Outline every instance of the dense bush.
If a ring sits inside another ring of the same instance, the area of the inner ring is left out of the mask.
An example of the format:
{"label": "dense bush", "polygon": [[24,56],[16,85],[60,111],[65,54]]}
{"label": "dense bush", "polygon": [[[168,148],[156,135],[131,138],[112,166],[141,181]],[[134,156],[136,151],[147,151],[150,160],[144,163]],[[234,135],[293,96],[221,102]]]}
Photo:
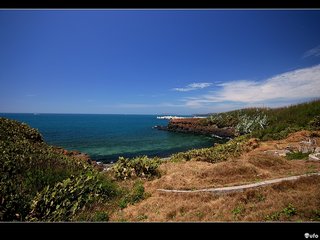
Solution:
{"label": "dense bush", "polygon": [[314,117],[309,123],[310,126],[314,129],[320,129],[320,115],[318,115]]}
{"label": "dense bush", "polygon": [[[31,206],[34,210],[35,216],[28,219],[37,220],[48,220],[47,216],[41,216],[39,209],[44,209],[48,206],[39,203],[47,204],[48,194],[63,188],[68,189],[69,185],[65,186],[63,185],[70,181],[80,188],[81,184],[86,178],[88,174],[94,171],[92,166],[81,160],[72,158],[64,155],[52,147],[43,142],[42,138],[38,131],[16,121],[3,118],[0,118],[0,217],[0,221],[13,221],[11,220],[25,221],[31,210]],[[107,180],[98,180],[102,188],[104,184],[109,184]],[[57,214],[53,213],[55,221],[65,220],[66,218],[59,219]],[[89,201],[90,195],[83,194],[84,201]],[[37,199],[37,195],[39,199],[38,205],[30,205]],[[52,197],[53,206],[58,205]],[[80,182],[76,184],[74,179],[78,179]],[[98,187],[93,193],[100,191]],[[88,187],[94,188],[91,183]],[[96,177],[89,181],[95,181]],[[74,191],[82,191],[81,188]],[[45,200],[39,200],[43,196]]]}
{"label": "dense bush", "polygon": [[86,163],[79,161],[72,161],[65,156],[55,153],[55,151],[43,143],[36,144],[26,140],[17,140],[16,142],[6,141],[0,141],[0,193],[0,200],[2,204],[0,206],[0,220],[23,220],[28,213],[31,199],[34,197],[37,192],[42,190],[45,186],[52,185],[68,177],[73,174],[77,174],[84,170]]}
{"label": "dense bush", "polygon": [[158,158],[151,158],[151,159],[146,156],[140,156],[142,157],[137,157],[133,159],[131,159],[120,157],[113,167],[113,171],[117,179],[126,179],[134,177],[150,178],[151,177],[160,175],[159,174],[158,167],[160,164],[160,159]]}
{"label": "dense bush", "polygon": [[218,162],[224,161],[228,159],[236,157],[241,155],[241,154],[246,148],[246,144],[248,140],[248,137],[244,135],[231,140],[224,144],[219,144],[213,147],[208,148],[196,149],[190,150],[186,152],[182,152],[175,154],[174,153],[171,157],[171,161],[179,161],[183,160],[188,161],[192,159],[201,161],[205,161],[213,163]]}
{"label": "dense bush", "polygon": [[[251,135],[255,137],[259,138],[264,141],[271,140],[278,140],[286,138],[290,133],[293,133],[298,131],[304,129],[303,127],[281,127],[280,125],[277,127],[264,129],[262,130],[253,132]],[[277,130],[278,128],[278,132]]]}
{"label": "dense bush", "polygon": [[77,177],[73,176],[58,183],[51,187],[49,186],[45,187],[42,191],[38,193],[32,201],[31,207],[31,211],[27,219],[31,221],[66,221],[71,220],[74,215],[81,209],[84,210],[85,207],[92,203],[98,203],[106,200],[116,195],[116,189],[115,185],[99,177],[99,173],[92,171],[93,172],[88,172]]}
{"label": "dense bush", "polygon": [[217,113],[210,115],[207,119],[208,124],[212,124],[216,125],[220,128],[227,127],[237,127],[239,131],[241,131],[247,128],[247,132],[246,130],[245,133],[249,133],[249,129],[253,129],[253,127],[258,128],[260,127],[263,128],[266,126],[267,122],[266,112],[269,110],[265,108],[246,108],[248,109],[244,109],[227,112],[221,113]]}
{"label": "dense bush", "polygon": [[235,128],[238,134],[247,134],[258,130],[265,129],[267,125],[267,115],[263,114],[259,114],[251,116],[245,114],[240,116],[239,117],[239,121]]}
{"label": "dense bush", "polygon": [[30,128],[27,124],[18,122],[18,121],[8,119],[1,117],[0,118],[0,140],[5,141],[27,140],[29,140],[35,142],[43,142],[43,139],[41,135],[36,129],[32,128]]}
{"label": "dense bush", "polygon": [[288,153],[287,152],[286,157],[288,160],[301,159],[308,159],[308,157],[310,153],[310,152],[305,153],[301,152],[291,152],[293,153]]}
{"label": "dense bush", "polygon": [[136,181],[134,184],[133,188],[128,192],[123,194],[123,196],[120,200],[119,203],[119,207],[122,208],[122,209],[127,207],[129,203],[130,204],[133,204],[138,202],[146,198],[146,195],[144,187],[141,181]]}

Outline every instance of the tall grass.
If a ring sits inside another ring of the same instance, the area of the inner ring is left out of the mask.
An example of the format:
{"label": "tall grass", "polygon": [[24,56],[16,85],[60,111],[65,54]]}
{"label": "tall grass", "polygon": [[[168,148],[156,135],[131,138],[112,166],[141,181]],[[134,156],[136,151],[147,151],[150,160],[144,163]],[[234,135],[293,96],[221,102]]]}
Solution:
{"label": "tall grass", "polygon": [[210,115],[207,119],[203,121],[203,124],[214,124],[220,127],[234,127],[238,130],[238,134],[245,134],[249,133],[252,137],[257,137],[263,140],[280,139],[286,137],[289,133],[303,129],[320,129],[320,100],[316,100],[308,102],[285,107],[270,109],[272,108],[250,108],[215,114]]}

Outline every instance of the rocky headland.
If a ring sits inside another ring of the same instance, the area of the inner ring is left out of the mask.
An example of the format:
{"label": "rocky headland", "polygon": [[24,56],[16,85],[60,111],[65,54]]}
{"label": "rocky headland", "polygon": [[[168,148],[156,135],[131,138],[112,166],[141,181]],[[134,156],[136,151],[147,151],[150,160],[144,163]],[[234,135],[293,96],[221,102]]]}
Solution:
{"label": "rocky headland", "polygon": [[234,127],[226,127],[220,128],[216,125],[208,124],[201,118],[186,118],[182,119],[171,119],[168,124],[167,126],[157,126],[154,128],[161,130],[165,130],[175,132],[198,134],[210,136],[214,136],[222,138],[230,138],[234,137],[236,133]]}

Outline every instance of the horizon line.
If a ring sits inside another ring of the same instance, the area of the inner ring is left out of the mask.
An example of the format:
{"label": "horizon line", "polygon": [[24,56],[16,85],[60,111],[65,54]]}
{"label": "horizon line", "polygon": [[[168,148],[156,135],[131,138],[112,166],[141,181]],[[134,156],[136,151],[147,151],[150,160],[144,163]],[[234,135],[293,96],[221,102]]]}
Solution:
{"label": "horizon line", "polygon": [[50,114],[59,114],[72,115],[70,114],[79,115],[115,115],[188,115],[186,116],[193,115],[207,115],[205,114],[181,114],[167,113],[153,114],[135,113],[53,113],[45,112],[47,113],[29,112],[0,112],[0,114],[29,114],[33,115]]}

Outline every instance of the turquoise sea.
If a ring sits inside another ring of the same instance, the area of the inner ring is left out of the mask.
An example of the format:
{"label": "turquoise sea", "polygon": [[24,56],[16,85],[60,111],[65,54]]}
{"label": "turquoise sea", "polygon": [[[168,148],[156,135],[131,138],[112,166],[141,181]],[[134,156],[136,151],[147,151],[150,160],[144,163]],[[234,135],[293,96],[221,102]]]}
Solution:
{"label": "turquoise sea", "polygon": [[169,132],[151,128],[156,125],[166,125],[169,120],[157,119],[155,115],[130,115],[96,114],[18,114],[0,113],[0,117],[5,117],[27,123],[32,127],[39,130],[47,143],[64,148],[68,150],[77,150],[89,154],[91,158],[98,161],[109,162],[117,160],[119,156],[132,157],[143,155],[165,157],[173,153],[196,148],[212,146],[216,139],[204,136]]}

